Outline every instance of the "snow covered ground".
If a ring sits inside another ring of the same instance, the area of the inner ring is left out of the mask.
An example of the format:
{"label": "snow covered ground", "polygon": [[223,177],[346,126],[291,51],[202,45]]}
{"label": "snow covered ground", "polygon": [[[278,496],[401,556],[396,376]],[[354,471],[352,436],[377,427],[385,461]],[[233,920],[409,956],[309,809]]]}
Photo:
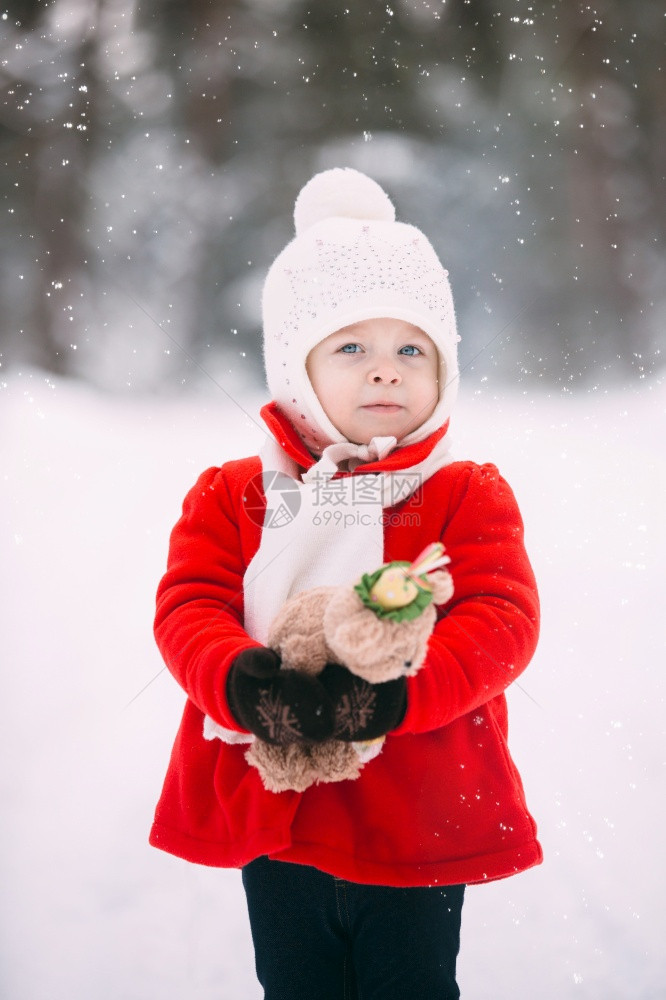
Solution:
{"label": "snow covered ground", "polygon": [[[110,397],[32,371],[11,373],[0,389],[2,636],[0,879],[2,884],[0,994],[10,1000],[258,999],[239,873],[194,867],[147,847],[147,834],[184,698],[152,645],[153,592],[164,566],[167,538],[184,494],[203,467],[255,451],[262,437],[258,427],[221,392],[178,401]],[[510,693],[513,750],[544,845],[546,864],[516,878],[467,891],[459,978],[465,1000],[539,997],[543,1000],[654,1000],[665,995],[663,821],[666,525],[666,389],[655,380],[639,389],[612,389],[571,396],[464,391],[454,422],[458,456],[496,461],[518,495],[527,525],[527,544],[540,582],[544,619],[541,646],[531,667]],[[248,413],[257,414],[259,398],[246,403]]]}

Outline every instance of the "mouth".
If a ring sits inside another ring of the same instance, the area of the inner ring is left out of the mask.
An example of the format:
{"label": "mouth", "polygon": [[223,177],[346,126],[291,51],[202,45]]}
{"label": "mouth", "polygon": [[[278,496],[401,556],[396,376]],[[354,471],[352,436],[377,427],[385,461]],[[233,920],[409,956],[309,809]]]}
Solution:
{"label": "mouth", "polygon": [[392,413],[396,413],[402,410],[402,406],[393,402],[385,401],[380,401],[371,404],[367,404],[361,407],[364,410],[368,412],[389,414]]}

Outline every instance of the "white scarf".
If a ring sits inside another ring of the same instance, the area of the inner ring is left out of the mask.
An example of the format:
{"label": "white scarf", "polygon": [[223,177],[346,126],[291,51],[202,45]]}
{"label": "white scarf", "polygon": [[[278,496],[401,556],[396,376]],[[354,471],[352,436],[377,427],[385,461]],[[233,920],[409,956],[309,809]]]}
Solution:
{"label": "white scarf", "polygon": [[[324,585],[353,585],[363,573],[378,569],[384,558],[384,510],[405,501],[421,484],[438,470],[453,461],[446,433],[421,462],[396,472],[359,474],[332,479],[338,471],[353,471],[358,465],[380,460],[396,448],[396,437],[374,437],[367,446],[345,442],[328,445],[317,463],[304,473],[272,438],[267,439],[260,453],[264,492],[267,503],[260,544],[244,575],[244,627],[250,636],[265,645],[273,619],[288,599],[301,591]],[[224,729],[207,717],[203,734],[208,738],[220,737],[228,742],[247,742],[251,737]]]}

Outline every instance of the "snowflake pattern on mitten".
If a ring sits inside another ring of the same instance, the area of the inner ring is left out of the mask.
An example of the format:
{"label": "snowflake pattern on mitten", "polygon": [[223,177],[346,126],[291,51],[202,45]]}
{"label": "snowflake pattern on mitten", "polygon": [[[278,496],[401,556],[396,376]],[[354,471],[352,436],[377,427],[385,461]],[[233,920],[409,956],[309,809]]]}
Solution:
{"label": "snowflake pattern on mitten", "polygon": [[358,679],[356,684],[351,688],[350,692],[343,695],[336,706],[335,725],[335,736],[339,738],[346,734],[350,736],[364,729],[373,717],[376,700],[376,694],[371,685],[364,681]]}
{"label": "snowflake pattern on mitten", "polygon": [[267,738],[272,742],[280,744],[298,739],[303,735],[296,716],[292,712],[290,706],[284,703],[282,697],[279,693],[272,694],[267,688],[259,691],[259,702],[257,708],[257,712],[267,732]]}

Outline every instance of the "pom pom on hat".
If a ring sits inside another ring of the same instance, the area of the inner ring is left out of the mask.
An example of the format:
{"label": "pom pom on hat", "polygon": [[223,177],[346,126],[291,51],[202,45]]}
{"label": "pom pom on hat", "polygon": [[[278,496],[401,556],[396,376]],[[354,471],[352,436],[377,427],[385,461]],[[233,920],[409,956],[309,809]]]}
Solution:
{"label": "pom pom on hat", "polygon": [[387,194],[373,179],[351,168],[334,168],[315,175],[302,189],[296,200],[294,214],[296,236],[301,235],[317,223],[331,218],[340,217],[352,219],[395,222],[395,209]]}

